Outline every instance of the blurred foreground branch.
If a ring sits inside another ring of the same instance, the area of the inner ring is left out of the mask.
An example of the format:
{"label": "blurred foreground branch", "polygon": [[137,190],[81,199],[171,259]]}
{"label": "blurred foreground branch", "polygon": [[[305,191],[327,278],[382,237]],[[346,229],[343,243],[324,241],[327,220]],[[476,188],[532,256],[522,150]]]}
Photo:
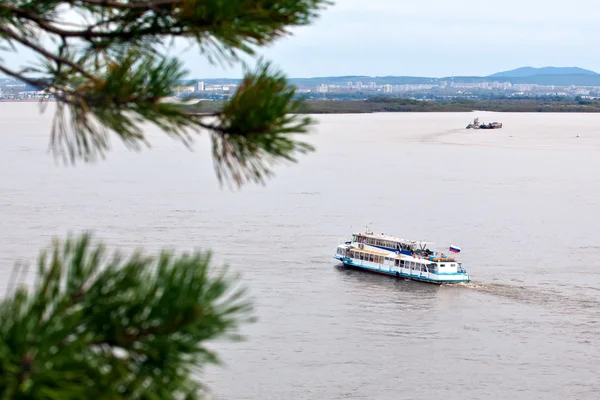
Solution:
{"label": "blurred foreground branch", "polygon": [[39,56],[36,64],[23,68],[11,67],[0,57],[0,72],[45,91],[56,98],[58,108],[52,132],[51,146],[54,154],[71,163],[81,160],[89,162],[104,158],[109,148],[109,135],[114,133],[131,149],[138,150],[149,144],[139,123],[149,122],[186,144],[191,143],[194,132],[209,130],[215,143],[217,173],[222,184],[225,178],[239,186],[249,181],[262,182],[270,173],[270,166],[279,160],[296,161],[297,155],[313,149],[306,144],[295,140],[293,134],[305,134],[313,122],[309,117],[295,117],[301,103],[293,98],[294,89],[279,72],[272,70],[267,62],[260,62],[255,71],[247,71],[242,84],[224,111],[215,115],[217,123],[210,123],[210,116],[190,113],[181,107],[164,102],[187,75],[180,61],[165,54],[175,39],[195,44],[212,62],[229,63],[240,62],[240,54],[255,55],[256,50],[290,34],[290,28],[311,24],[329,0],[52,0],[48,1],[8,0],[0,3],[0,51],[16,51],[25,48]]}
{"label": "blurred foreground branch", "polygon": [[0,305],[0,399],[105,399],[197,398],[201,386],[192,375],[208,363],[218,363],[218,358],[205,345],[206,341],[220,337],[241,340],[238,330],[241,324],[252,321],[252,308],[244,289],[238,287],[237,280],[221,272],[213,276],[209,273],[210,253],[197,252],[178,256],[164,251],[155,256],[147,256],[138,252],[127,258],[117,253],[109,256],[102,244],[93,244],[88,233],[63,242],[55,242],[50,252],[43,252],[39,257],[37,282],[32,290],[20,288]]}

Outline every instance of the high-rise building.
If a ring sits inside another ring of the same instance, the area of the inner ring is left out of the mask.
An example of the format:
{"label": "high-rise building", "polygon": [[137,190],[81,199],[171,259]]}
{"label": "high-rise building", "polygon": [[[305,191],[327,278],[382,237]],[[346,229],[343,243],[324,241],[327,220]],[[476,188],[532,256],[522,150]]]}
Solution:
{"label": "high-rise building", "polygon": [[205,90],[205,86],[204,81],[197,81],[196,84],[196,92],[204,91]]}

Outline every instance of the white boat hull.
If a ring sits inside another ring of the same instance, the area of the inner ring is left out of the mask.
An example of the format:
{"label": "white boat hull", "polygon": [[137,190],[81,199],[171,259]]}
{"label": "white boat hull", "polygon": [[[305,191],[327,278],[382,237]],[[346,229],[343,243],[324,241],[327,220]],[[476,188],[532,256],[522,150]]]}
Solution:
{"label": "white boat hull", "polygon": [[400,278],[413,280],[440,285],[445,284],[467,283],[471,281],[467,272],[461,272],[442,274],[415,270],[408,268],[397,267],[393,265],[389,265],[371,262],[370,261],[354,259],[337,254],[333,258],[340,260],[345,266],[359,269],[374,273]]}

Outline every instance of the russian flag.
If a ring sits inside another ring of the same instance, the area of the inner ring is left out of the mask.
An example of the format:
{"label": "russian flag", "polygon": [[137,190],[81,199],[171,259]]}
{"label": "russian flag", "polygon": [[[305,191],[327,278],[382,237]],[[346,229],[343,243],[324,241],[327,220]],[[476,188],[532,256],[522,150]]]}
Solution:
{"label": "russian flag", "polygon": [[455,253],[459,253],[461,250],[458,246],[450,245],[449,250],[451,252]]}

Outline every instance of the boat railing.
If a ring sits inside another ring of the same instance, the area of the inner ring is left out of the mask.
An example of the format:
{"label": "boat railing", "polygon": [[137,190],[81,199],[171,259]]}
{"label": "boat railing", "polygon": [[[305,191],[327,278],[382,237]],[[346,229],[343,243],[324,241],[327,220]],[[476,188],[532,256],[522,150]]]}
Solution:
{"label": "boat railing", "polygon": [[436,261],[445,262],[450,262],[455,261],[455,259],[454,257],[442,256],[430,256],[429,259],[429,261],[433,261],[438,262]]}

